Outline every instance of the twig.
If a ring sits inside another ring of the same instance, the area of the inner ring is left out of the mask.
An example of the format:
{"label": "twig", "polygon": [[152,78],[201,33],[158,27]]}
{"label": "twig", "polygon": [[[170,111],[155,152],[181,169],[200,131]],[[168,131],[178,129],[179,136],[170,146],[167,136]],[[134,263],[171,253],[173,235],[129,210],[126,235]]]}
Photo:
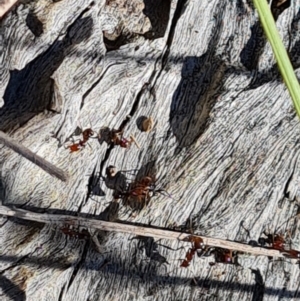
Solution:
{"label": "twig", "polygon": [[17,1],[18,0],[2,0],[4,1],[0,1],[0,21],[1,19],[5,14],[7,12],[14,6]]}
{"label": "twig", "polygon": [[45,171],[51,175],[63,181],[67,181],[67,176],[65,172],[44,159],[38,155],[34,153],[27,148],[22,145],[11,138],[4,133],[0,131],[0,143],[1,143],[17,152],[17,153],[31,161],[33,163],[37,165]]}
{"label": "twig", "polygon": [[[186,233],[182,233],[163,229],[153,228],[137,225],[132,225],[98,220],[74,216],[50,214],[46,214],[36,213],[24,210],[23,209],[11,208],[4,206],[0,206],[0,214],[37,222],[57,224],[67,224],[88,227],[106,231],[120,232],[142,236],[147,236],[161,239],[182,240],[192,234]],[[259,247],[255,247],[241,243],[211,237],[201,236],[206,246],[218,247],[238,251],[255,255],[260,255],[272,257],[284,257],[278,250]],[[197,234],[192,236],[198,236]]]}

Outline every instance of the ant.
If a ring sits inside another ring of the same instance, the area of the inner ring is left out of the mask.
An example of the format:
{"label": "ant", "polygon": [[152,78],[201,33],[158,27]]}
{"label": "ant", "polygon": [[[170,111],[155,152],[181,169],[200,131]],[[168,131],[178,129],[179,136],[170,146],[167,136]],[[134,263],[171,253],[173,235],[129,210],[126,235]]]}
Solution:
{"label": "ant", "polygon": [[138,239],[136,240],[139,240],[138,245],[138,249],[140,250],[145,249],[146,256],[151,260],[153,260],[158,262],[161,264],[169,264],[167,261],[167,259],[159,253],[158,248],[159,244],[158,244],[155,242],[153,237],[148,237],[136,236],[138,237],[134,237],[130,240]]}
{"label": "ant", "polygon": [[154,181],[151,177],[147,176],[146,176],[141,179],[142,180],[136,181],[132,182],[134,183],[129,184],[129,186],[127,191],[120,194],[120,195],[123,200],[124,204],[126,204],[134,208],[136,204],[139,207],[143,207],[149,203],[151,196],[150,197],[150,192],[154,192]]}
{"label": "ant", "polygon": [[215,261],[220,263],[233,264],[237,264],[237,260],[236,255],[237,252],[227,249],[219,248],[215,248]]}
{"label": "ant", "polygon": [[[186,254],[186,258],[183,261],[180,266],[183,267],[188,267],[190,264],[196,252],[198,252],[198,250],[204,250],[205,248],[205,246],[202,238],[198,236],[195,236],[191,235],[183,239],[183,241],[187,241],[192,243],[192,248],[189,249]],[[199,254],[198,255],[199,257]]]}
{"label": "ant", "polygon": [[286,249],[286,246],[287,244],[285,240],[284,235],[274,234],[276,235],[269,234],[268,233],[267,238],[268,239],[260,238],[259,241],[263,246],[265,243],[265,242],[271,245],[271,249],[272,248],[281,252],[285,257],[295,259],[300,259],[300,251],[299,251],[292,249]]}
{"label": "ant", "polygon": [[119,146],[123,148],[129,149],[133,142],[140,150],[140,146],[132,134],[129,139],[123,137],[123,130],[110,129],[107,127],[104,128],[100,129],[98,136],[99,141],[105,141],[109,144],[115,145]]}
{"label": "ant", "polygon": [[286,257],[293,259],[300,259],[300,251],[294,250],[295,249],[292,249],[288,250],[284,250],[280,252]]}
{"label": "ant", "polygon": [[[165,190],[161,189],[156,189],[155,180],[153,176],[143,176],[140,180],[136,180],[130,183],[125,175],[120,171],[117,172],[116,166],[109,165],[106,169],[106,177],[102,177],[104,180],[107,187],[115,190],[113,195],[115,199],[122,199],[124,204],[129,206],[134,209],[141,209],[148,204],[152,196],[159,192],[160,193],[169,197],[171,197]],[[129,172],[128,170],[124,172]]]}
{"label": "ant", "polygon": [[74,237],[75,238],[82,239],[86,240],[90,238],[90,234],[87,230],[83,229],[81,231],[73,229],[72,226],[68,225],[64,225],[60,230],[66,235],[72,238]]}
{"label": "ant", "polygon": [[139,241],[137,246],[139,250],[145,249],[146,256],[151,260],[157,261],[161,264],[169,264],[164,256],[161,255],[158,250],[158,246],[161,246],[170,250],[175,251],[176,251],[182,248],[174,249],[170,247],[155,242],[153,237],[149,237],[137,236],[130,239],[132,240],[136,239]]}
{"label": "ant", "polygon": [[[92,136],[95,134],[93,130],[90,128],[83,130],[79,127],[75,130],[74,134],[76,135],[77,132],[82,135],[82,139],[79,139],[79,141],[70,145],[64,147],[70,149],[70,153],[72,153],[80,150],[84,148],[90,138],[97,138]],[[74,143],[74,138],[73,141]]]}
{"label": "ant", "polygon": [[155,181],[154,177],[149,176],[145,176],[140,179],[141,180],[136,180],[133,182],[128,184],[128,186],[126,190],[118,193],[114,196],[117,198],[121,198],[122,199],[124,204],[129,206],[133,209],[142,209],[146,204],[147,206],[152,196],[159,192],[159,193],[163,194],[164,190],[162,189],[156,189],[155,185]]}
{"label": "ant", "polygon": [[123,191],[127,191],[128,187],[127,179],[125,175],[120,171],[117,172],[117,170],[115,166],[109,165],[106,169],[106,177],[101,176],[104,180],[106,186],[111,189],[115,190],[114,194],[114,198],[117,199],[119,198]]}
{"label": "ant", "polygon": [[259,238],[258,242],[262,245],[268,244],[272,246],[270,247],[276,250],[282,251],[285,249],[285,245],[286,245],[285,239],[283,235],[275,234],[276,235],[270,234],[264,234],[268,237],[266,238]]}

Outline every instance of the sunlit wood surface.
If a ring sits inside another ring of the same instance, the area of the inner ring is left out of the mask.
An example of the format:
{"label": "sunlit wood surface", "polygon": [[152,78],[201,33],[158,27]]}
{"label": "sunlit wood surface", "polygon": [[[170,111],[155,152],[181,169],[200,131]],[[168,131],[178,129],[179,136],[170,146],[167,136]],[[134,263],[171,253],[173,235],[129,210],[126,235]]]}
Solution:
{"label": "sunlit wood surface", "polygon": [[[298,212],[300,187],[299,153],[300,125],[287,90],[277,69],[270,45],[266,41],[251,1],[141,0],[60,0],[40,0],[36,1],[20,1],[0,22],[0,130],[67,173],[70,179],[64,184],[5,146],[0,145],[0,197],[6,206],[14,206],[38,212],[57,213],[158,226],[247,243],[256,241],[266,233],[284,233],[294,249],[300,249]],[[238,255],[238,265],[212,263],[215,257],[194,258],[189,268],[179,267],[189,247],[188,243],[164,240],[147,243],[128,234],[94,231],[100,245],[96,246],[93,240],[80,240],[67,236],[56,226],[0,217],[0,300],[60,300],[65,301],[140,300],[296,300],[299,296],[299,266],[288,259],[271,260],[264,256]],[[100,177],[109,165],[115,165],[131,181],[146,175],[155,177],[157,188],[166,190],[169,194],[156,194],[144,208],[136,210],[120,201],[113,201],[113,192]],[[141,148],[132,145],[130,149],[109,146],[105,141],[91,138],[85,148],[71,154],[64,144],[78,126],[84,129],[91,127],[97,133],[105,127],[124,130],[124,137],[134,136]],[[300,68],[299,0],[276,17],[276,22],[298,77]],[[150,116],[154,119],[154,127],[150,132],[141,131],[141,121]],[[166,259],[168,264],[154,259],[153,249]]]}

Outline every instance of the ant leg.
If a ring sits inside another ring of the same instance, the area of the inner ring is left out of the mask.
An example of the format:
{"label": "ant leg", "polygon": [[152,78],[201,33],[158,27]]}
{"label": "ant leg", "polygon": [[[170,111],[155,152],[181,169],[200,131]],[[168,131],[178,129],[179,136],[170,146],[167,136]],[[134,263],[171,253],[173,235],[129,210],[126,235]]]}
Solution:
{"label": "ant leg", "polygon": [[92,124],[90,118],[90,116],[88,116],[88,119],[90,124],[90,128],[92,128]]}
{"label": "ant leg", "polygon": [[134,136],[132,135],[130,135],[130,140],[129,141],[131,145],[132,141],[137,147],[139,150],[141,148],[139,144],[136,140]]}
{"label": "ant leg", "polygon": [[91,238],[96,248],[96,251],[99,253],[101,253],[101,245],[98,239],[97,234],[98,231],[96,229],[92,235],[91,233]]}
{"label": "ant leg", "polygon": [[91,149],[91,153],[90,151],[91,155],[93,153],[93,149],[91,145],[87,142],[86,143],[89,147]]}
{"label": "ant leg", "polygon": [[161,246],[165,248],[170,250],[177,251],[185,248],[183,247],[185,246],[182,246],[176,249],[170,247],[157,243],[158,246]]}
{"label": "ant leg", "polygon": [[79,124],[78,127],[79,128],[81,129],[81,134],[83,132],[83,128],[81,123],[79,119],[78,119],[77,123]]}

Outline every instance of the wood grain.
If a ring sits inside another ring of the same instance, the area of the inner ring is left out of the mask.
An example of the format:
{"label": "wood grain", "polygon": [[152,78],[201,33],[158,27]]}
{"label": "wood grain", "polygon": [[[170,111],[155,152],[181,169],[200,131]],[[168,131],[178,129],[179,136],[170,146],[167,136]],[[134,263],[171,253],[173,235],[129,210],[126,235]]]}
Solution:
{"label": "wood grain", "polygon": [[[266,233],[284,233],[294,249],[300,249],[299,212],[300,182],[299,151],[300,125],[288,94],[279,74],[271,48],[261,30],[259,20],[251,1],[117,0],[110,1],[98,0],[38,0],[21,2],[0,21],[0,130],[67,173],[70,179],[65,183],[49,175],[10,149],[0,145],[0,194],[4,206],[15,206],[40,213],[75,215],[112,222],[133,223],[167,230],[178,229],[183,233],[191,230],[204,236],[245,243],[255,242]],[[288,259],[270,260],[264,256],[243,255],[238,258],[239,266],[219,264],[211,265],[212,258],[195,258],[188,269],[178,268],[188,249],[180,249],[182,242],[168,239],[143,241],[133,238],[131,234],[101,231],[94,236],[100,241],[97,248],[93,242],[66,237],[56,226],[0,217],[0,271],[13,292],[30,300],[210,300],[295,300],[299,298],[298,279],[300,275],[299,267]],[[105,185],[106,168],[113,164],[127,182],[149,175],[156,179],[156,188],[166,190],[170,195],[156,194],[141,211],[113,201],[114,190]],[[85,129],[90,127],[96,132],[104,128],[124,130],[124,138],[134,136],[141,147],[126,149],[109,145],[104,140],[92,139],[82,151],[70,154],[63,146],[78,127]],[[298,78],[300,65],[299,0],[277,15],[276,23]],[[140,121],[149,116],[155,121],[152,132],[142,132],[139,127]],[[9,300],[13,296],[0,288],[1,300]],[[158,260],[160,254],[169,264]],[[24,295],[16,289],[17,285],[24,290]],[[159,255],[153,257],[154,248]]]}

